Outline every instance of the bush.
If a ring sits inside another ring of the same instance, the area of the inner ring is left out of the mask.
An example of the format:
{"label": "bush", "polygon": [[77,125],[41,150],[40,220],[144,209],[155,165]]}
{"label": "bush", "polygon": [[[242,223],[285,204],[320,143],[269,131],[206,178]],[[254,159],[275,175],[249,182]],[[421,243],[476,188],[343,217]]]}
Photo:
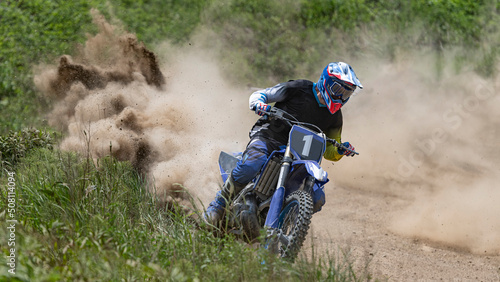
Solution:
{"label": "bush", "polygon": [[26,129],[8,134],[4,136],[0,136],[0,169],[7,168],[11,170],[16,163],[34,148],[46,148],[51,149],[54,143],[54,141],[50,133],[31,128],[32,129]]}

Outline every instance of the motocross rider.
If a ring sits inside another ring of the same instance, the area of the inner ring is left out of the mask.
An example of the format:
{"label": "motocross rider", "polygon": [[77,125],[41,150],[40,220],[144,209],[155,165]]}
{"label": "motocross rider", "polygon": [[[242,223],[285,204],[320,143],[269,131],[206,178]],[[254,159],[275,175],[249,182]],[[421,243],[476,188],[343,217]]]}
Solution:
{"label": "motocross rider", "polygon": [[[233,195],[237,195],[249,182],[256,177],[270,154],[287,144],[290,127],[281,120],[277,119],[270,119],[265,116],[271,109],[270,103],[276,102],[274,106],[287,112],[300,121],[314,124],[326,133],[328,137],[341,142],[341,133],[343,121],[341,107],[346,103],[357,87],[363,88],[351,66],[343,62],[335,62],[327,65],[324,69],[317,83],[306,80],[291,80],[266,89],[254,92],[249,99],[249,107],[262,117],[255,124],[249,134],[250,140],[242,156],[221,189],[203,214],[203,220],[212,225],[217,226],[223,217],[225,207],[231,202]],[[324,156],[326,160],[339,161],[344,155],[353,157],[354,153],[348,150],[339,149],[331,144],[327,144]],[[325,202],[325,195],[322,188],[315,191],[313,196],[314,212],[320,211]],[[348,142],[344,142],[344,146],[354,151],[354,147]]]}

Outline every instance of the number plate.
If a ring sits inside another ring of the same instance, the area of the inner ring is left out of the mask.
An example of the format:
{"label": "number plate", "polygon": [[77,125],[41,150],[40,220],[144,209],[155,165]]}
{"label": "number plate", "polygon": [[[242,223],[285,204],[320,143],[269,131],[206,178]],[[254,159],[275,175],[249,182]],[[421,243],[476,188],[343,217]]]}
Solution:
{"label": "number plate", "polygon": [[289,139],[290,148],[295,157],[302,160],[313,160],[319,163],[322,157],[325,150],[325,142],[324,138],[320,135],[306,128],[296,125],[295,124],[290,132]]}

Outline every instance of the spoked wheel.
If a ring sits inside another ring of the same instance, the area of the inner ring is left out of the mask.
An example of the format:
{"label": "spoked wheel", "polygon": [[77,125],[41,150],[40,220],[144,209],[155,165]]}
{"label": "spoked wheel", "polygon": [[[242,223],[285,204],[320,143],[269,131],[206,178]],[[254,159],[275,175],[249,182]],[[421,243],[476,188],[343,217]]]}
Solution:
{"label": "spoked wheel", "polygon": [[313,212],[313,203],[311,195],[308,193],[300,190],[292,193],[285,200],[284,207],[279,216],[278,228],[277,249],[279,255],[284,258],[293,262],[297,256],[306,238]]}

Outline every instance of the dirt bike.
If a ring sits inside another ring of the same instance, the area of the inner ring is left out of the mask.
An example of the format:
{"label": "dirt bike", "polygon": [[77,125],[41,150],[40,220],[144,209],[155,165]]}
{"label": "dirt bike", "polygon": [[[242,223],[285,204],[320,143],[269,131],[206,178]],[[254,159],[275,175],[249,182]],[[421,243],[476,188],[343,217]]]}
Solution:
{"label": "dirt bike", "polygon": [[[288,142],[285,149],[273,151],[257,176],[237,194],[226,212],[225,228],[226,232],[238,235],[250,241],[257,239],[260,235],[260,231],[264,228],[267,232],[264,247],[281,257],[293,261],[298,254],[307,235],[313,212],[313,193],[329,181],[327,174],[320,165],[327,142],[339,148],[358,154],[334,140],[329,138],[315,125],[297,121],[294,117],[282,110],[273,107],[267,115],[270,118],[281,119],[291,127]],[[238,162],[242,157],[242,153],[232,154],[221,152],[219,158],[219,167],[224,183]]]}

